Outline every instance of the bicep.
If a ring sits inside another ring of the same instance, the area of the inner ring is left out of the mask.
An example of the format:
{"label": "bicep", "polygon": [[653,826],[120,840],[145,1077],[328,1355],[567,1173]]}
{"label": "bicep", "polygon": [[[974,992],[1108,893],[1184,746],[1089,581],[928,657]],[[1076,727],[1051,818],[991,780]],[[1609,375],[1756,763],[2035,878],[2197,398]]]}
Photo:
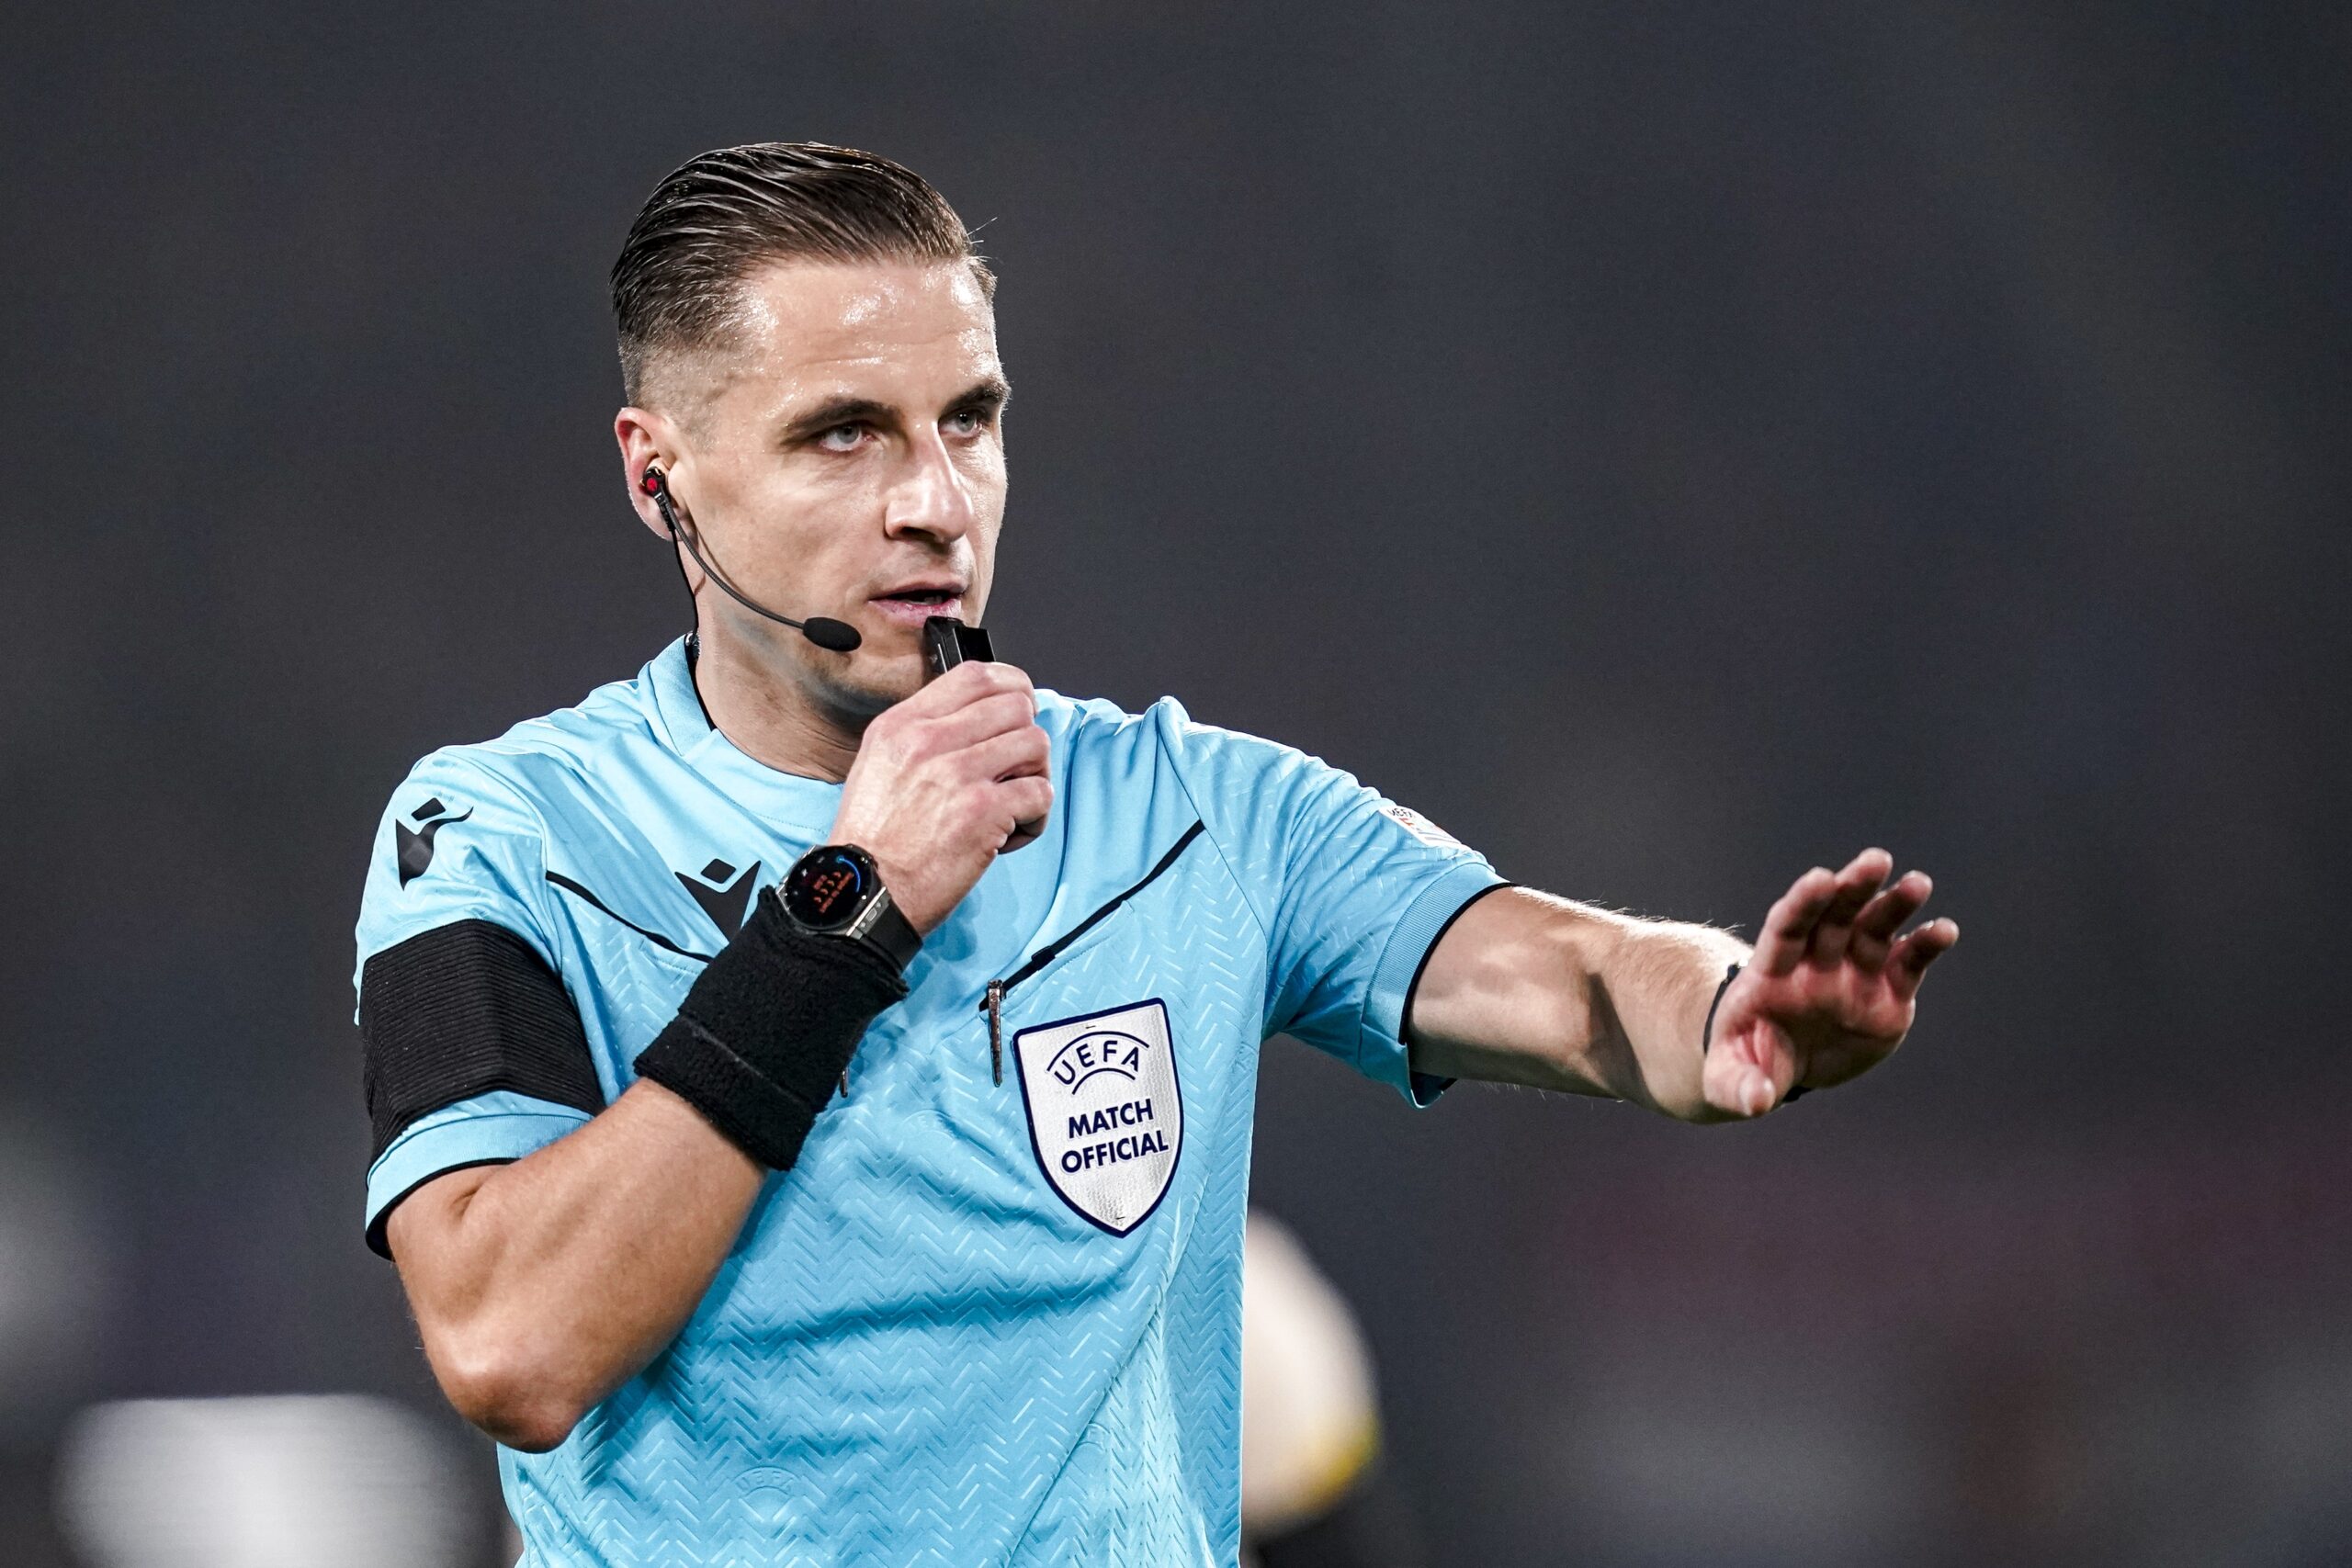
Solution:
{"label": "bicep", "polygon": [[469,919],[424,931],[369,958],[364,967],[359,1007],[366,1093],[374,1134],[368,1183],[368,1242],[379,1253],[394,1257],[388,1222],[428,1184],[452,1173],[517,1160],[577,1128],[605,1103],[583,1027],[560,980],[525,938],[491,921]]}
{"label": "bicep", "polygon": [[1405,1026],[1416,1072],[1594,1094],[1611,1093],[1590,1062],[1592,1048],[1610,1032],[1606,998],[1597,976],[1614,941],[1614,920],[1605,913],[1524,887],[1501,887],[1463,910],[1430,950],[1413,990]]}

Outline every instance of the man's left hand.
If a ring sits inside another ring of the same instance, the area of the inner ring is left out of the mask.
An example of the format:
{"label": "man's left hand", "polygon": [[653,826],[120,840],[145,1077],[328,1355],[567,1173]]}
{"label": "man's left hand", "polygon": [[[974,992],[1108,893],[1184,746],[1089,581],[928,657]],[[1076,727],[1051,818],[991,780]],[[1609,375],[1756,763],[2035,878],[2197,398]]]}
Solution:
{"label": "man's left hand", "polygon": [[1888,886],[1894,861],[1884,850],[1869,848],[1837,874],[1817,867],[1801,877],[1770,909],[1750,960],[1724,993],[1716,1009],[1703,1077],[1704,1099],[1713,1109],[1737,1116],[1758,1116],[1779,1103],[1794,1086],[1823,1089],[1856,1077],[1893,1053],[1912,1025],[1917,990],[1928,965],[1959,940],[1956,922],[1940,918],[1898,937],[1897,932],[1928,899],[1932,885],[1926,874],[1913,870]]}

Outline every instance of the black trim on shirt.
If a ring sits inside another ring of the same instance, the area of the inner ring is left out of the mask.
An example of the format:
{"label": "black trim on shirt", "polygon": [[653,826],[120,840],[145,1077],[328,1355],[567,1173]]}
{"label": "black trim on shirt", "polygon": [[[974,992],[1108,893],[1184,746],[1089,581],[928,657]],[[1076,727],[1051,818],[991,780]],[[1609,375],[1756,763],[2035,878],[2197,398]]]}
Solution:
{"label": "black trim on shirt", "polygon": [[578,897],[600,912],[665,950],[689,959],[707,964],[712,961],[713,955],[688,949],[661,933],[630,920],[615,910],[596,895],[580,883],[550,870],[543,873],[547,882]]}
{"label": "black trim on shirt", "polygon": [[1455,1078],[1420,1073],[1410,1068],[1411,1029],[1412,1010],[1418,989],[1430,959],[1455,922],[1472,907],[1488,896],[1520,885],[1506,881],[1493,884],[1468,897],[1446,919],[1432,937],[1418,963],[1405,994],[1397,1025],[1399,1042],[1407,1046],[1408,1077],[1414,1088],[1416,1100],[1427,1103],[1419,1090],[1423,1080],[1433,1087],[1433,1092],[1441,1092],[1456,1082]]}
{"label": "black trim on shirt", "polygon": [[[1185,829],[1141,879],[1100,906],[1057,939],[1036,951],[1011,975],[993,984],[996,995],[1000,998],[1046,966],[1096,926],[1165,874],[1204,830],[1204,822],[1196,820]],[[984,999],[981,1004],[983,1010],[989,1004]]]}

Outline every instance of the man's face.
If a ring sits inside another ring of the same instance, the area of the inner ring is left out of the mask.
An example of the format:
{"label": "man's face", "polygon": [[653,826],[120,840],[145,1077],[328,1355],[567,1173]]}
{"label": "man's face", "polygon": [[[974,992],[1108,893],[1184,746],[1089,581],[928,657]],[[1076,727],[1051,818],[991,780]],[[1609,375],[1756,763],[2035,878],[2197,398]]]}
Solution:
{"label": "man's face", "polygon": [[752,615],[711,585],[699,594],[706,624],[833,710],[869,715],[912,693],[925,679],[919,628],[933,614],[978,624],[987,600],[1007,486],[1001,414],[1008,389],[996,351],[992,310],[970,267],[960,264],[794,262],[771,265],[745,280],[741,329],[726,350],[674,355],[650,368],[647,398],[661,412],[643,423],[667,459],[670,487],[710,565],[752,600],[797,619],[828,615],[856,627],[864,642],[847,657],[820,650],[796,632]]}

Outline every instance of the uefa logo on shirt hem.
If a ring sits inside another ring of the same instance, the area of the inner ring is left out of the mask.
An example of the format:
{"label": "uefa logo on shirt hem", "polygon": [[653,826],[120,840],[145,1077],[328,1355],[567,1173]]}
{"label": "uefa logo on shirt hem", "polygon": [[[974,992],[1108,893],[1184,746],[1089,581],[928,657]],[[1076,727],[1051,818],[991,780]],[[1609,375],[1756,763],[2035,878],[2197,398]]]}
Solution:
{"label": "uefa logo on shirt hem", "polygon": [[1182,1143],[1183,1108],[1166,1003],[1155,998],[1023,1030],[1012,1041],[1035,1154],[1050,1186],[1081,1217],[1112,1235],[1125,1235],[1149,1217],[1170,1186]]}

